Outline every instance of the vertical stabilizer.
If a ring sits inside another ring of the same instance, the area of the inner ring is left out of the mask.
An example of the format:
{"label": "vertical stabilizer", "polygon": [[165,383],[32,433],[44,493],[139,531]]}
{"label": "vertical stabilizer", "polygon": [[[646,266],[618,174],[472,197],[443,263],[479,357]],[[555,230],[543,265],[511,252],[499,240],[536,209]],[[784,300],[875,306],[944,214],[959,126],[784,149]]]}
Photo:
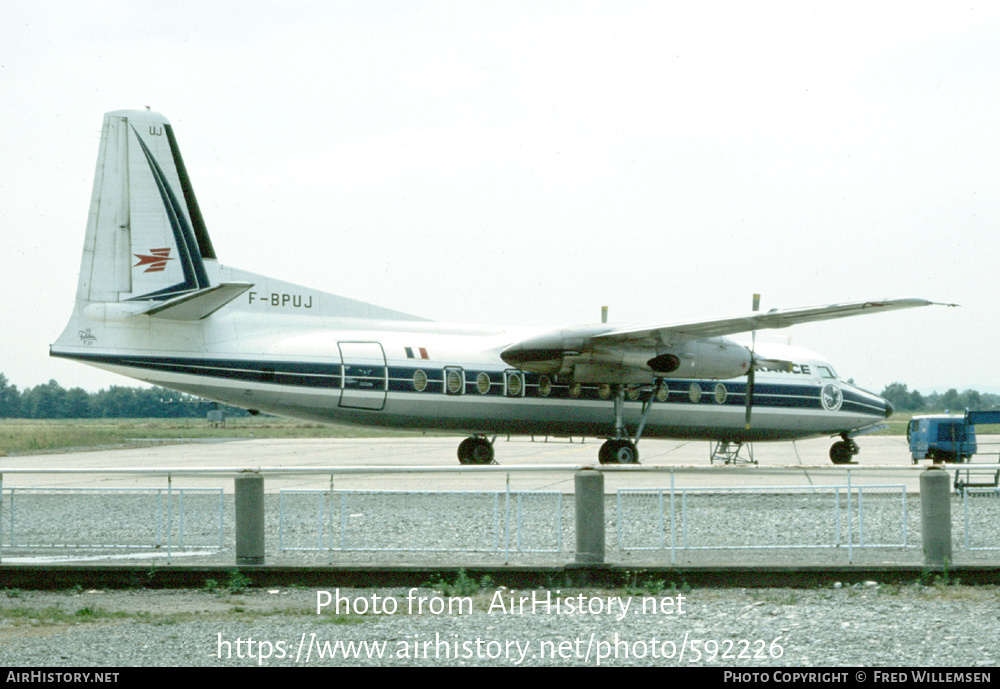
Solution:
{"label": "vertical stabilizer", "polygon": [[147,302],[167,300],[210,286],[203,259],[214,259],[215,255],[170,124],[161,114],[148,111],[115,111],[105,115],[87,229],[77,299],[83,302]]}

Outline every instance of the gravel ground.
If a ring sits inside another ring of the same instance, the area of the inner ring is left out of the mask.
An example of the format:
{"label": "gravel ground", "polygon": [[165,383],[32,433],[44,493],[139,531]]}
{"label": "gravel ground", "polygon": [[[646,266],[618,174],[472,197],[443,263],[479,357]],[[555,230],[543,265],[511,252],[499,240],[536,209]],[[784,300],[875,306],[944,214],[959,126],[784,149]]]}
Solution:
{"label": "gravel ground", "polygon": [[[509,591],[481,583],[472,610],[438,610],[454,600],[431,588],[416,591],[426,607],[411,610],[407,589],[339,590],[353,610],[316,614],[318,591],[301,588],[232,592],[225,582],[216,590],[182,591],[153,590],[50,592],[0,590],[0,665],[115,667],[146,666],[443,665],[556,665],[869,666],[994,667],[1000,660],[1000,588],[947,585],[849,585],[816,589],[703,589],[658,592],[656,582],[641,582],[634,591]],[[418,494],[403,496],[355,495],[334,506],[316,502],[315,495],[289,496],[284,506],[271,494],[266,496],[267,564],[309,565],[330,562],[329,552],[279,551],[277,545],[311,547],[342,531],[347,542],[388,550],[379,552],[335,552],[334,563],[429,564],[504,563],[504,551],[484,555],[499,543],[516,544],[518,536],[496,525],[508,509],[490,497]],[[703,494],[687,505],[687,545],[714,549],[679,551],[676,564],[848,564],[846,512],[836,518],[835,499],[805,491],[777,495]],[[101,542],[147,546],[163,536],[167,527],[156,498],[141,494],[107,496],[21,493],[7,504],[3,527],[9,540],[12,512],[17,543],[74,545],[72,550],[4,547],[5,565],[54,557],[64,562],[107,563],[80,546]],[[918,509],[913,496],[904,501],[888,492],[866,494],[863,534],[855,502],[850,523],[853,563],[922,564]],[[555,494],[525,498],[520,539],[525,548],[554,552],[517,554],[510,564],[571,563],[575,541],[572,498]],[[234,564],[232,495],[224,495],[221,549],[218,496],[185,495],[185,545],[216,545],[204,554],[183,556],[179,544],[180,512],[176,496],[171,504],[174,564]],[[616,499],[606,502],[608,563],[671,565],[669,551],[660,550],[656,499],[637,495],[624,499],[622,536],[625,548],[617,549]],[[997,500],[977,501],[970,532],[975,547],[997,548]],[[997,550],[965,550],[964,510],[956,498],[952,510],[955,564],[995,563]],[[142,548],[122,564],[164,565],[163,549]],[[558,611],[530,603],[550,594],[562,601]],[[510,610],[511,597],[526,600],[524,612]],[[359,605],[383,603],[383,609],[360,614]],[[857,548],[861,536],[884,547]],[[284,531],[278,526],[280,510],[285,509]],[[427,552],[392,550],[419,546]]]}
{"label": "gravel ground", "polygon": [[[806,565],[889,564],[923,565],[919,496],[903,499],[898,491],[866,492],[862,510],[831,493],[799,489],[773,494],[702,493],[675,500],[675,527],[671,529],[669,495],[664,500],[662,521],[657,494],[637,492],[607,499],[605,505],[606,562],[632,566],[651,565],[801,564]],[[337,496],[333,504],[320,492],[265,496],[266,564],[296,566],[323,564],[444,564],[458,567],[479,564],[549,565],[573,561],[576,541],[573,497],[554,492],[514,495],[508,505],[504,494],[419,493],[393,494],[359,492]],[[236,564],[233,496],[198,492],[172,498],[169,520],[166,497],[154,493],[76,493],[21,491],[4,506],[2,562],[6,564],[73,563],[167,564],[168,531],[170,535],[170,564],[231,565]],[[957,496],[952,505],[953,564],[994,564],[1000,551],[1000,503],[995,497],[977,498],[967,512]],[[116,546],[97,550],[96,543]],[[670,555],[671,538],[678,549]]]}
{"label": "gravel ground", "polygon": [[[409,592],[404,589],[335,589],[328,594],[341,596],[341,614],[333,613],[333,603],[317,615],[317,600],[325,592],[309,589],[170,591],[7,592],[0,597],[0,665],[101,667],[166,666],[426,665],[430,666],[615,665],[759,667],[772,666],[859,666],[992,668],[1000,662],[1000,589],[939,584],[896,586],[870,584],[812,589],[706,589],[658,591],[651,584],[643,590],[513,591],[488,587],[449,599],[433,587]],[[540,602],[550,593],[560,601],[560,609],[531,608],[532,595]],[[367,644],[356,658],[340,643]],[[525,596],[521,614],[511,604]],[[380,657],[368,658],[371,649],[382,649]],[[473,604],[473,611],[448,607]]]}

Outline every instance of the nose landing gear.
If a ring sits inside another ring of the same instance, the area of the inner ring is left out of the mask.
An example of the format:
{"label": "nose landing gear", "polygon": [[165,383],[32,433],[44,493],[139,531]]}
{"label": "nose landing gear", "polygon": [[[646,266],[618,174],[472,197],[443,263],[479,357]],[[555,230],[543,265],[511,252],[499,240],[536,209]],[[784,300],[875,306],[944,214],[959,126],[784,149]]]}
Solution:
{"label": "nose landing gear", "polygon": [[464,465],[486,465],[494,463],[494,450],[492,442],[484,436],[478,435],[464,439],[460,444],[457,451],[459,462]]}
{"label": "nose landing gear", "polygon": [[831,461],[835,464],[846,464],[851,462],[856,455],[860,452],[860,448],[854,440],[847,437],[846,433],[840,436],[844,439],[833,444],[830,449],[829,454]]}

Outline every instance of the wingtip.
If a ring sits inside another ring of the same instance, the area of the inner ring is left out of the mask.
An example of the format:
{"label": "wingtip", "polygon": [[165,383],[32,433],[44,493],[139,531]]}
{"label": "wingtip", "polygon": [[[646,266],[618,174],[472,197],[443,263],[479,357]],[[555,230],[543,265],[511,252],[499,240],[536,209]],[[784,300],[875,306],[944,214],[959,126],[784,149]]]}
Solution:
{"label": "wingtip", "polygon": [[907,298],[905,299],[886,300],[883,302],[869,302],[875,305],[883,304],[887,305],[898,304],[904,308],[911,307],[930,306],[934,305],[950,307],[959,307],[959,304],[933,301],[921,298]]}
{"label": "wingtip", "polygon": [[940,302],[923,299],[910,299],[904,301],[918,302],[918,305],[923,306],[936,306],[955,307],[959,307],[962,305],[958,304],[945,302]]}

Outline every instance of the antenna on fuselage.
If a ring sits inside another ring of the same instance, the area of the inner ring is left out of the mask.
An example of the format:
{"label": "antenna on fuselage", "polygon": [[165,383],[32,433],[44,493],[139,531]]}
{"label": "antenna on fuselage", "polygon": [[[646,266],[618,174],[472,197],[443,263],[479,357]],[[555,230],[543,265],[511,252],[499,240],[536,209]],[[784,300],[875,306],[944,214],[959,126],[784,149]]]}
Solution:
{"label": "antenna on fuselage", "polygon": [[603,323],[607,323],[608,317],[608,306],[602,306],[601,309],[601,322]]}

